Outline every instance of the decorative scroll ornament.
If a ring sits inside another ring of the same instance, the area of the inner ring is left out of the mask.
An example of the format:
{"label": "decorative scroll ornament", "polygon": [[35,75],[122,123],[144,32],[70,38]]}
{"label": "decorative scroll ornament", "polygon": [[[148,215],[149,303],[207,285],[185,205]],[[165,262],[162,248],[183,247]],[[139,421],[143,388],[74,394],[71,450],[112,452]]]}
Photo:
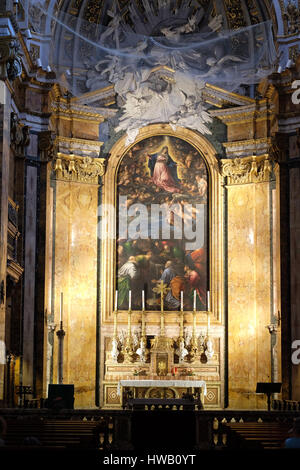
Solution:
{"label": "decorative scroll ornament", "polygon": [[254,157],[251,159],[244,159],[238,158],[230,160],[221,160],[221,170],[222,176],[227,177],[227,185],[240,184],[253,183],[264,182],[269,181],[272,173],[272,165],[268,155],[262,158],[260,157]]}
{"label": "decorative scroll ornament", "polygon": [[60,179],[68,181],[76,181],[86,183],[91,183],[98,184],[100,178],[104,176],[106,169],[106,159],[102,158],[82,157],[74,157],[70,156],[63,157],[59,155],[54,164],[54,171],[57,179]]}
{"label": "decorative scroll ornament", "polygon": [[0,79],[4,80],[8,78],[12,81],[22,74],[22,65],[20,51],[19,53],[20,47],[18,41],[8,36],[0,37]]}
{"label": "decorative scroll ornament", "polygon": [[40,157],[42,161],[47,162],[51,161],[54,159],[56,146],[55,145],[55,134],[51,131],[42,131],[39,135],[39,140],[38,144],[40,152]]}
{"label": "decorative scroll ornament", "polygon": [[30,133],[29,126],[24,126],[26,125],[21,124],[16,113],[12,112],[11,115],[11,127],[10,134],[11,146],[15,153],[16,157],[23,158],[25,151],[25,147],[29,145],[30,141]]}

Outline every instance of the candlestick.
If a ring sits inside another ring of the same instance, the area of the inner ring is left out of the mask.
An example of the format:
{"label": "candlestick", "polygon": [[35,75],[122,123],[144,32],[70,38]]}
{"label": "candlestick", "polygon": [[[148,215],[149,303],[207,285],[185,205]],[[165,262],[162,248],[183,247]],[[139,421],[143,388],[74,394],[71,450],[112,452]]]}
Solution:
{"label": "candlestick", "polygon": [[62,325],[63,319],[63,292],[61,292],[61,296],[60,309],[60,322]]}
{"label": "candlestick", "polygon": [[129,290],[129,310],[131,310],[131,290]]}
{"label": "candlestick", "polygon": [[183,310],[183,291],[181,291],[181,310]]}
{"label": "candlestick", "polygon": [[207,334],[209,333],[210,327],[210,313],[208,310],[207,315]]}
{"label": "candlestick", "polygon": [[207,310],[210,311],[210,293],[211,292],[207,291]]}
{"label": "candlestick", "polygon": [[184,316],[183,311],[181,311],[180,318],[180,337],[183,337],[183,324]]}
{"label": "candlestick", "polygon": [[60,329],[56,333],[58,337],[58,357],[57,355],[58,363],[58,371],[57,376],[58,384],[63,384],[63,352],[64,348],[63,345],[65,333],[62,326],[62,321],[60,321]]}
{"label": "candlestick", "polygon": [[114,338],[118,337],[117,336],[117,310],[115,310],[114,315]]}
{"label": "candlestick", "polygon": [[144,309],[142,312],[142,336],[145,336],[145,322],[144,313]]}
{"label": "candlestick", "polygon": [[145,310],[145,293],[143,289],[142,292],[142,310]]}
{"label": "candlestick", "polygon": [[113,310],[117,311],[118,309],[118,290],[116,290],[115,297],[115,309]]}
{"label": "candlestick", "polygon": [[193,333],[195,336],[196,332],[196,310],[194,310],[193,315]]}
{"label": "candlestick", "polygon": [[196,290],[194,290],[194,297],[193,310],[196,311]]}
{"label": "candlestick", "polygon": [[131,310],[129,310],[128,313],[128,336],[131,336]]}

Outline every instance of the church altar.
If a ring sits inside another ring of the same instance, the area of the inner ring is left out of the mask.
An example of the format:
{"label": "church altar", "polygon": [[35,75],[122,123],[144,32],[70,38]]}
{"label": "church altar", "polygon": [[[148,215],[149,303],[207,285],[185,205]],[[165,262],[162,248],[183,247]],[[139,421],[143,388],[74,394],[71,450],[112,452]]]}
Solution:
{"label": "church altar", "polygon": [[[142,398],[146,399],[151,397],[151,391],[157,391],[161,399],[162,398],[170,398],[170,393],[174,392],[176,400],[181,399],[180,395],[185,393],[190,394],[194,394],[202,404],[204,402],[204,398],[207,394],[206,382],[202,380],[184,379],[160,379],[135,379],[119,380],[117,388],[117,393],[121,400],[121,406],[124,406],[127,402],[129,398]],[[156,389],[163,389],[163,393],[159,392]],[[141,389],[141,393],[137,393],[137,388]]]}
{"label": "church altar", "polygon": [[167,387],[165,388],[174,387],[198,388],[200,388],[204,396],[207,396],[207,391],[206,382],[201,380],[146,380],[143,379],[139,380],[120,380],[118,384],[117,392],[120,397],[122,388],[123,387]]}

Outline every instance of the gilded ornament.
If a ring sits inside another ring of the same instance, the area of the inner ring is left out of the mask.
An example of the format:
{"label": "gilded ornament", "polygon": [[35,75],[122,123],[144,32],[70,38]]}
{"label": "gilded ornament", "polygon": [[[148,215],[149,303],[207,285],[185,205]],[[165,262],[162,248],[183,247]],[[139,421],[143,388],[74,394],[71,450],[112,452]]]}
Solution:
{"label": "gilded ornament", "polygon": [[62,179],[68,181],[76,181],[86,183],[91,183],[98,184],[100,178],[104,176],[106,168],[106,160],[102,158],[103,159],[88,157],[62,156],[61,154],[58,154],[58,158],[55,160],[53,168],[57,179]]}
{"label": "gilded ornament", "polygon": [[263,157],[264,158],[254,156],[252,159],[246,158],[237,158],[230,160],[221,160],[221,170],[222,176],[227,177],[227,185],[239,184],[256,183],[269,181],[272,174],[272,165],[269,156]]}
{"label": "gilded ornament", "polygon": [[0,37],[0,79],[4,80],[8,78],[10,80],[14,80],[21,75],[22,71],[22,65],[20,53],[20,48],[19,44],[17,40],[8,36]]}

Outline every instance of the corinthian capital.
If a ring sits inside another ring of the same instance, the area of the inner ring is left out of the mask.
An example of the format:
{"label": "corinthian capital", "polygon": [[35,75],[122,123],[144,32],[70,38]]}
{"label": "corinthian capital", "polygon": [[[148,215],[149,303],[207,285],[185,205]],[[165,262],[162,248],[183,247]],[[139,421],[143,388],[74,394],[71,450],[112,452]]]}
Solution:
{"label": "corinthian capital", "polygon": [[14,80],[21,75],[22,69],[22,65],[21,58],[19,50],[20,48],[19,44],[17,40],[8,36],[0,37],[0,79],[3,80],[7,79]]}

